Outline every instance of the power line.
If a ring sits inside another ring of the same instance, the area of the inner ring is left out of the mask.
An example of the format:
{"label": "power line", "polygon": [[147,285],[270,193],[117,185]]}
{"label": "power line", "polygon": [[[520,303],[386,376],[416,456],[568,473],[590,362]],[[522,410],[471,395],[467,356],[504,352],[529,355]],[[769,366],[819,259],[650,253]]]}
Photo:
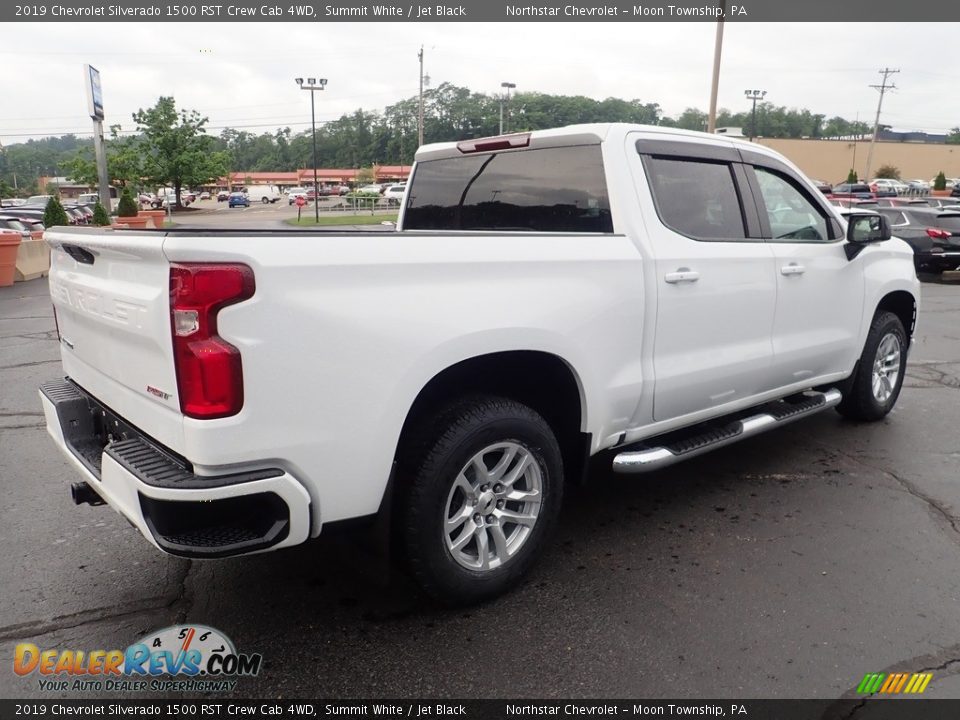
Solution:
{"label": "power line", "polygon": [[885,68],[879,72],[884,76],[881,85],[870,85],[880,93],[876,114],[873,135],[870,145],[865,172],[865,179],[869,179],[871,170],[877,136],[879,132],[879,125],[883,99],[886,91],[897,89],[894,84],[887,84],[889,77],[900,72],[898,69]]}

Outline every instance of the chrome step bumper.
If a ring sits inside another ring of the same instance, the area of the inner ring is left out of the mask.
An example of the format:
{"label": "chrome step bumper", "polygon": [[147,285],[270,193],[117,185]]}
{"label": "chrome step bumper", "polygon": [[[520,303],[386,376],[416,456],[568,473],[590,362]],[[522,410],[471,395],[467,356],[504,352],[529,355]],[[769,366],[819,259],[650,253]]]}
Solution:
{"label": "chrome step bumper", "polygon": [[656,439],[637,449],[620,452],[613,460],[613,470],[618,473],[630,474],[650,472],[702,454],[811,415],[839,404],[842,398],[841,392],[835,388],[822,393],[812,391],[804,394],[804,399],[798,402],[781,401],[763,406],[763,411],[731,422],[721,427],[714,427],[701,433],[662,444],[656,444]]}

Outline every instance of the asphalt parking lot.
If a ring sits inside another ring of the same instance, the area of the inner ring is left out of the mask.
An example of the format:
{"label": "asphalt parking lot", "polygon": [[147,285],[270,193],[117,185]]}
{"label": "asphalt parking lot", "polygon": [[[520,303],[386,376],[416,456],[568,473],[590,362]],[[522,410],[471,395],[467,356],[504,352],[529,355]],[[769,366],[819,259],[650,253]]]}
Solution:
{"label": "asphalt parking lot", "polygon": [[46,436],[36,387],[62,371],[45,278],[0,289],[0,475],[5,500],[0,507],[0,659],[0,697],[41,697],[36,678],[17,678],[9,669],[15,643],[32,642],[44,648],[121,649],[151,630],[186,621],[211,625],[231,636],[241,651],[262,653],[266,665],[257,677],[240,681],[232,697],[290,698],[295,697],[850,697],[865,672],[932,671],[927,697],[960,697],[960,342],[960,285],[925,283],[922,312],[904,391],[895,412],[880,424],[859,425],[830,412],[645,478],[618,478],[597,467],[588,487],[571,493],[547,556],[519,590],[481,607],[452,611],[433,606],[401,576],[387,577],[351,536],[327,537],[289,551],[240,559],[194,562],[161,555],[108,507],[73,506],[68,489],[76,474]]}

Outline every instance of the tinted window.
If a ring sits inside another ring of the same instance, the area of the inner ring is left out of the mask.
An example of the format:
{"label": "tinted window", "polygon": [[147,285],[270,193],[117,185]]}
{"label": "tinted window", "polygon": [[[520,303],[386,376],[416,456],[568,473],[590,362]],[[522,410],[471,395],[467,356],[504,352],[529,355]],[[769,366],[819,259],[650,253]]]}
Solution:
{"label": "tinted window", "polygon": [[881,213],[887,216],[891,225],[894,226],[899,226],[908,225],[909,221],[905,214],[901,211],[880,209]]}
{"label": "tinted window", "polygon": [[939,216],[937,220],[937,224],[939,227],[953,231],[960,231],[960,215],[951,215],[947,216]]}
{"label": "tinted window", "polygon": [[548,232],[612,232],[612,223],[600,147],[594,145],[554,148],[456,157],[418,163],[413,179],[404,218],[404,229],[541,231]]}
{"label": "tinted window", "polygon": [[796,186],[785,177],[767,169],[758,167],[754,169],[762,200],[767,212],[773,239],[794,242],[824,242],[830,239],[827,221],[819,211]]}
{"label": "tinted window", "polygon": [[745,239],[743,216],[730,165],[726,163],[719,163],[680,159],[648,157],[645,162],[649,181],[660,218],[665,225],[682,234],[695,239]]}

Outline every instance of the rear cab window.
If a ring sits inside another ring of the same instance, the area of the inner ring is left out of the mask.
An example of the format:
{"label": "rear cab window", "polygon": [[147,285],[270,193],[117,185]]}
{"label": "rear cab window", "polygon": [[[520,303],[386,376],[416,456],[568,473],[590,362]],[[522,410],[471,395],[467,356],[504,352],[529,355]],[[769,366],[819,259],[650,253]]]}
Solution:
{"label": "rear cab window", "polygon": [[613,233],[612,219],[600,145],[575,145],[457,156],[418,162],[412,179],[403,220],[404,230],[445,230],[535,232]]}

